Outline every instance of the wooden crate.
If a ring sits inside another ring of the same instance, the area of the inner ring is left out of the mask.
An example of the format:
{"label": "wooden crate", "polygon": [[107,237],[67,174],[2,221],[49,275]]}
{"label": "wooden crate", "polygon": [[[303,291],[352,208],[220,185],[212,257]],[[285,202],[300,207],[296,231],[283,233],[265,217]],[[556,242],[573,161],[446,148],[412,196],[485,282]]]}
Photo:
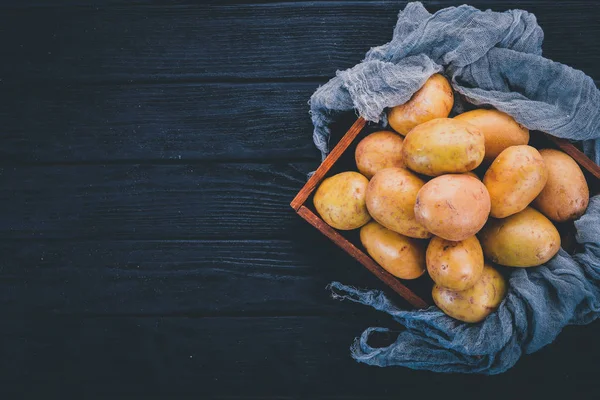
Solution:
{"label": "wooden crate", "polygon": [[[388,272],[373,260],[363,249],[358,238],[350,238],[328,225],[314,212],[309,200],[315,190],[326,177],[330,175],[332,169],[338,161],[354,143],[359,135],[363,132],[367,124],[363,118],[358,118],[342,138],[291,202],[291,206],[299,215],[363,265],[371,272],[416,308],[427,308],[430,304],[430,300],[422,294],[418,295],[414,290],[417,280],[423,287],[423,279],[428,280],[427,274],[415,281],[399,279]],[[543,143],[544,147],[553,147],[558,148],[568,154],[578,162],[585,174],[590,188],[590,193],[597,193],[600,180],[600,167],[591,160],[569,141],[542,134],[534,138],[532,132],[532,138],[537,143]],[[569,227],[561,226],[558,230],[569,231]],[[431,283],[427,283],[431,289]]]}

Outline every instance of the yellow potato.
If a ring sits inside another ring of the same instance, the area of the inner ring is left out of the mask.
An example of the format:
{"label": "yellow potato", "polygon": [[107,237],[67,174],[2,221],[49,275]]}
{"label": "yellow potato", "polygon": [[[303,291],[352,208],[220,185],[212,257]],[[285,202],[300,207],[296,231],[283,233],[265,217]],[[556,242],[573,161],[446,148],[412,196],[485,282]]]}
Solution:
{"label": "yellow potato", "polygon": [[449,174],[434,178],[425,184],[418,192],[414,210],[416,221],[422,225],[429,232],[444,239],[455,241],[463,240],[476,234],[484,225],[488,217],[490,209],[490,198],[485,186],[478,179],[462,174]]}
{"label": "yellow potato", "polygon": [[570,156],[563,152],[552,149],[541,149],[540,153],[545,163],[548,173],[548,180],[545,186],[532,205],[553,221],[562,222],[580,217],[585,211],[588,205],[589,199],[589,189],[585,178],[582,171],[579,166]]}
{"label": "yellow potato", "polygon": [[433,299],[435,303],[443,312],[449,316],[464,322],[473,323],[479,322],[483,320],[490,314],[497,309],[506,295],[507,289],[507,285],[503,276],[494,268],[490,265],[486,263],[480,278],[472,287],[463,291],[455,291],[435,284],[432,293]]}
{"label": "yellow potato", "polygon": [[544,215],[530,207],[520,212],[503,219],[490,218],[488,222],[478,235],[485,255],[489,259],[498,264],[511,267],[531,267],[540,265],[551,259],[560,250],[561,239],[557,229]]}
{"label": "yellow potato", "polygon": [[426,263],[428,272],[433,281],[438,285],[450,289],[460,291],[470,288],[480,279],[484,265],[484,258],[482,249],[480,244],[475,236],[473,236],[461,241],[450,241],[437,237],[432,238],[426,250]]}
{"label": "yellow potato", "polygon": [[504,150],[494,161],[486,172],[483,181],[490,195],[491,203],[491,216],[497,218],[503,218],[521,211],[535,199],[545,186],[548,178],[548,172],[542,157],[536,149],[527,145],[511,146]]}
{"label": "yellow potato", "polygon": [[366,202],[367,208],[372,217],[383,226],[391,230],[413,238],[427,238],[431,236],[425,228],[415,220],[414,207],[418,191],[424,185],[423,181],[411,172],[402,168],[387,168],[376,173],[367,186]]}
{"label": "yellow potato", "polygon": [[368,212],[365,204],[367,187],[369,182],[367,178],[357,172],[350,171],[338,174],[324,180],[316,191],[313,201],[315,208],[323,220],[329,225],[337,229],[344,230],[349,230],[359,228],[368,222],[371,218]]}
{"label": "yellow potato", "polygon": [[405,137],[402,150],[402,155],[405,163],[413,171],[431,176],[437,176],[448,173],[460,173],[470,171],[476,168],[482,161],[485,153],[484,136],[477,128],[464,122],[446,118],[439,118],[424,123],[411,130]]}
{"label": "yellow potato", "polygon": [[424,244],[420,241],[389,230],[376,222],[372,221],[360,229],[360,240],[370,256],[386,270],[396,277],[403,279],[415,279],[419,277],[424,273],[426,268],[425,259],[425,249]]}
{"label": "yellow potato", "polygon": [[481,131],[485,138],[485,151],[484,162],[488,164],[492,162],[503,150],[511,146],[520,145],[526,145],[529,141],[529,130],[515,121],[511,116],[498,110],[476,109],[456,116],[454,119],[469,123],[473,125]]}
{"label": "yellow potato", "polygon": [[371,134],[360,141],[356,148],[355,155],[355,159],[358,170],[365,176],[370,179],[379,170],[391,167],[404,167],[401,151],[403,142],[403,138],[394,132],[388,131],[379,131]]}
{"label": "yellow potato", "polygon": [[420,124],[435,118],[444,118],[448,116],[453,106],[454,101],[453,92],[449,82],[446,78],[439,74],[434,74],[428,79],[420,90],[415,93],[407,103],[391,108],[388,113],[388,121],[390,126],[398,133],[405,135],[416,126]]}

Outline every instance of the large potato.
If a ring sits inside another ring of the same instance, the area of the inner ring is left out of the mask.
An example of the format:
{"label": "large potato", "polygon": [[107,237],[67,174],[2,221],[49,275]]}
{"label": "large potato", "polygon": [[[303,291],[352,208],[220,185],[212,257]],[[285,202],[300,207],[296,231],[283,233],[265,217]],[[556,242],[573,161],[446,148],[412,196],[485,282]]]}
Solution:
{"label": "large potato", "polygon": [[425,248],[423,243],[416,239],[411,238],[392,231],[384,227],[376,222],[372,221],[361,228],[360,233],[361,242],[373,259],[394,276],[404,279],[414,279],[419,277],[424,273],[426,268],[425,259]]}
{"label": "large potato", "polygon": [[438,307],[446,314],[461,321],[471,323],[480,322],[490,314],[495,311],[505,297],[507,290],[506,282],[503,276],[494,268],[490,265],[486,263],[483,269],[480,279],[470,288],[463,291],[456,291],[437,285],[435,285],[432,291],[433,300]]}
{"label": "large potato", "polygon": [[480,279],[484,265],[484,258],[482,249],[480,244],[475,236],[473,236],[461,241],[450,241],[437,237],[433,237],[428,246],[426,252],[426,265],[430,276],[437,285],[445,287],[449,289],[460,291],[470,288]]}
{"label": "large potato", "polygon": [[401,153],[403,142],[403,138],[394,132],[388,131],[378,131],[369,135],[359,142],[356,148],[355,155],[356,164],[359,171],[365,176],[370,179],[379,170],[391,167],[404,167]]}
{"label": "large potato", "polygon": [[403,144],[402,155],[405,163],[412,171],[431,176],[436,176],[448,173],[460,173],[473,170],[482,162],[485,152],[485,140],[483,134],[475,127],[462,121],[446,118],[439,118],[424,123],[411,130],[406,136]]}
{"label": "large potato", "polygon": [[548,179],[545,186],[533,203],[534,207],[536,208],[553,221],[562,222],[580,217],[585,211],[588,205],[589,199],[589,189],[585,178],[582,171],[577,163],[568,155],[560,151],[552,149],[541,149],[540,153],[545,163],[548,173]]}
{"label": "large potato", "polygon": [[490,211],[490,197],[484,185],[476,178],[462,174],[449,174],[434,178],[425,184],[418,192],[414,209],[416,221],[422,225],[428,231],[446,240],[457,241],[463,240],[474,235],[484,226]]}
{"label": "large potato", "polygon": [[520,145],[507,148],[496,158],[484,175],[483,182],[489,192],[491,201],[491,216],[498,218],[503,218],[521,211],[535,199],[545,186],[548,178],[548,172],[542,157],[536,149],[527,145]]}
{"label": "large potato", "polygon": [[415,93],[407,103],[391,108],[388,113],[388,121],[393,130],[405,136],[415,126],[435,118],[444,118],[448,116],[453,106],[454,101],[452,88],[446,78],[439,74],[434,74],[428,79],[420,90]]}
{"label": "large potato", "polygon": [[541,265],[551,259],[560,250],[561,239],[556,227],[543,214],[530,207],[520,212],[503,219],[490,218],[485,226],[478,235],[485,255],[492,261],[505,266],[514,267],[529,267]]}
{"label": "large potato", "polygon": [[391,230],[413,238],[427,238],[432,235],[420,224],[415,219],[414,210],[417,194],[425,182],[409,171],[402,168],[387,168],[376,173],[368,184],[366,198],[366,203],[368,211],[375,220],[385,227]]}
{"label": "large potato", "polygon": [[512,117],[507,114],[497,110],[477,109],[458,115],[454,119],[469,123],[473,125],[481,131],[485,138],[485,151],[484,162],[490,163],[505,149],[511,146],[520,145],[526,145],[529,141],[529,130],[515,121]]}
{"label": "large potato", "polygon": [[313,201],[315,207],[320,216],[327,224],[337,229],[344,230],[349,230],[359,228],[368,222],[371,218],[366,207],[366,195],[367,187],[369,182],[367,178],[357,172],[350,171],[338,174],[324,180],[316,191]]}

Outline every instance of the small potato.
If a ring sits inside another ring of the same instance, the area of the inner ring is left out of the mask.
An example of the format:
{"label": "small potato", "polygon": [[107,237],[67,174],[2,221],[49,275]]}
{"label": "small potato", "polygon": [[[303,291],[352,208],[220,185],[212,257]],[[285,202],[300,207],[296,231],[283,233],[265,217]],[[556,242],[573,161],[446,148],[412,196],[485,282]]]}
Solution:
{"label": "small potato", "polygon": [[379,170],[391,167],[404,167],[401,151],[402,150],[403,138],[394,132],[388,131],[378,131],[367,136],[359,142],[356,148],[355,155],[355,159],[358,170],[365,176],[370,179]]}
{"label": "small potato", "polygon": [[449,82],[445,77],[439,74],[433,74],[425,83],[421,89],[417,91],[407,103],[391,108],[388,113],[388,120],[389,124],[394,130],[402,135],[406,135],[411,129],[420,124],[435,118],[444,118],[448,116],[453,106],[454,102],[453,92]]}
{"label": "small potato", "polygon": [[490,209],[490,197],[484,185],[478,179],[462,174],[449,174],[434,178],[425,184],[417,194],[414,211],[416,220],[428,231],[446,240],[455,241],[463,240],[476,234],[484,225],[488,217]]}
{"label": "small potato", "polygon": [[528,129],[518,123],[509,115],[500,111],[492,109],[476,109],[456,116],[454,119],[469,123],[473,125],[481,131],[485,138],[485,151],[484,162],[487,164],[491,163],[503,150],[511,146],[528,144],[530,136]]}
{"label": "small potato", "polygon": [[478,235],[485,255],[489,259],[498,264],[511,267],[531,267],[541,265],[548,261],[559,251],[561,244],[561,239],[557,229],[544,215],[531,207],[527,207],[521,212],[502,219],[490,218],[485,226]]}
{"label": "small potato", "polygon": [[504,218],[523,210],[535,199],[545,186],[548,178],[548,172],[543,158],[535,148],[527,145],[511,146],[504,150],[494,161],[486,172],[483,181],[490,195],[491,203],[491,216],[497,218]]}
{"label": "small potato", "polygon": [[432,235],[420,224],[415,219],[414,210],[417,194],[425,182],[409,171],[402,168],[387,168],[376,173],[368,184],[366,198],[366,203],[368,211],[375,220],[388,229],[413,238],[427,238]]}
{"label": "small potato", "polygon": [[484,136],[477,128],[464,122],[446,118],[438,118],[419,125],[410,131],[406,136],[403,145],[402,154],[405,164],[413,171],[431,176],[437,176],[448,173],[460,173],[470,171],[476,168],[482,161],[485,153]]}
{"label": "small potato", "polygon": [[367,223],[371,218],[366,207],[366,193],[369,180],[362,175],[356,172],[349,171],[341,173],[328,178],[324,180],[316,191],[313,201],[315,208],[323,220],[329,225],[337,229],[344,230],[350,230],[358,228]]}
{"label": "small potato", "polygon": [[490,314],[497,309],[506,295],[507,291],[507,285],[503,276],[494,268],[490,265],[486,263],[483,269],[480,279],[470,288],[463,291],[456,291],[437,285],[435,285],[432,291],[433,300],[438,307],[447,315],[463,322],[474,323],[482,321]]}
{"label": "small potato", "polygon": [[419,277],[424,273],[426,268],[425,259],[425,249],[424,244],[420,241],[389,230],[376,222],[372,221],[360,229],[360,238],[369,255],[386,270],[396,277],[403,279],[415,279]]}
{"label": "small potato", "polygon": [[484,265],[484,258],[482,249],[480,244],[475,236],[473,236],[461,241],[450,241],[437,237],[432,238],[427,248],[426,255],[426,261],[427,269],[431,278],[437,285],[445,287],[452,290],[461,291],[470,288],[480,279]]}
{"label": "small potato", "polygon": [[562,222],[580,217],[585,211],[589,202],[589,189],[585,178],[582,171],[579,166],[570,156],[563,152],[552,149],[543,149],[539,151],[545,163],[548,173],[548,180],[545,186],[532,205],[553,221]]}

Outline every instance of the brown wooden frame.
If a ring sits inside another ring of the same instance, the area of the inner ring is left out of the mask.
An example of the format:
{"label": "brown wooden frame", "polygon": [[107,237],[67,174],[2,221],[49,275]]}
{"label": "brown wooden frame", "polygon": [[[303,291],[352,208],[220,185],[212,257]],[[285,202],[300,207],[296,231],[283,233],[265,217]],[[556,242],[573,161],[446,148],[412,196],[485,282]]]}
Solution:
{"label": "brown wooden frame", "polygon": [[[304,205],[307,200],[329,171],[362,131],[367,121],[360,117],[350,128],[317,169],[291,202],[291,207],[303,218],[359,262],[382,281],[416,308],[426,308],[428,303],[403,284],[401,280],[392,275],[380,266],[367,254],[344,237],[336,230],[328,225],[317,215]],[[584,169],[588,171],[591,175],[600,180],[600,167],[591,160],[576,147],[567,140],[556,138],[550,135],[546,135],[556,146],[569,155]]]}

